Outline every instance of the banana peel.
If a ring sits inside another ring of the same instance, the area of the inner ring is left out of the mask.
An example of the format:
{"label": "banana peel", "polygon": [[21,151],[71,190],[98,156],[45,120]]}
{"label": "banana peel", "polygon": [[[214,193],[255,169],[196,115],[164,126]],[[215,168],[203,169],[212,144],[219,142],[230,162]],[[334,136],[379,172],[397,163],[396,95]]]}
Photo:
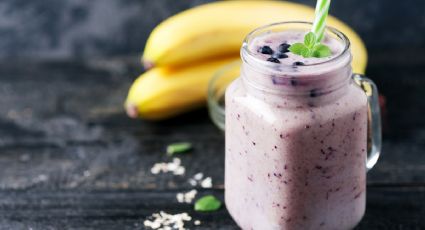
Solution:
{"label": "banana peel", "polygon": [[205,105],[207,94],[208,83],[216,71],[225,65],[240,59],[238,56],[233,56],[209,61],[185,68],[165,67],[156,67],[151,69],[139,76],[130,88],[125,104],[125,108],[129,117],[134,118],[143,118],[149,120],[161,120],[172,117]]}
{"label": "banana peel", "polygon": [[[232,1],[221,1],[202,5],[179,13],[167,19],[158,25],[152,32],[147,41],[142,59],[146,68],[150,68],[154,66],[181,66],[190,65],[194,62],[203,61],[225,55],[238,55],[243,40],[247,34],[256,28],[267,24],[285,21],[312,21],[314,18],[314,9],[306,5],[283,1],[252,1],[234,0]],[[327,20],[327,25],[334,27],[343,32],[350,39],[353,58],[352,66],[355,73],[364,74],[367,63],[367,53],[365,45],[357,33],[346,24],[334,17],[329,16]]]}

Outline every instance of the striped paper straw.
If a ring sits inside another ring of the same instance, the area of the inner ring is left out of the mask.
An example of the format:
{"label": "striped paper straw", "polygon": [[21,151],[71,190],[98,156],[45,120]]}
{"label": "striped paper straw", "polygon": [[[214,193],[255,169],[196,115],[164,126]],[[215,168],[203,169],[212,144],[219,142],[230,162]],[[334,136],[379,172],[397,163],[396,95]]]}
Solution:
{"label": "striped paper straw", "polygon": [[316,5],[315,14],[315,18],[313,26],[312,31],[316,36],[317,40],[317,42],[320,42],[323,38],[326,25],[326,18],[327,18],[331,0],[318,0]]}

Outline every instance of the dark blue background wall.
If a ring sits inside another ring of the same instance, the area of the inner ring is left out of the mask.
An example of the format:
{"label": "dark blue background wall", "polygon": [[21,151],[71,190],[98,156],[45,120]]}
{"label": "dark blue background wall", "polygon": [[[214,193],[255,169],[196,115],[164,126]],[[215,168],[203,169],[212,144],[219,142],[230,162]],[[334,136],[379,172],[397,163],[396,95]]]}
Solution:
{"label": "dark blue background wall", "polygon": [[[82,58],[136,55],[142,52],[147,36],[154,26],[172,14],[207,1],[203,0],[71,0],[0,0],[0,57],[69,58]],[[365,40],[368,47],[372,54],[380,51],[402,46],[406,46],[409,50],[422,50],[425,45],[425,0],[333,0],[331,13],[343,20],[356,29]],[[298,0],[297,1],[314,6],[315,0]]]}

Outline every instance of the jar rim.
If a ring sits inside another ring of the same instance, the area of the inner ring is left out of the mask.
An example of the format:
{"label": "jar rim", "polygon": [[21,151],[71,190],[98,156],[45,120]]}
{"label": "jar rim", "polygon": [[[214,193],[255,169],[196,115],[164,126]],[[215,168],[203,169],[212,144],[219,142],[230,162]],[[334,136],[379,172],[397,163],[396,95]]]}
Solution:
{"label": "jar rim", "polygon": [[[258,63],[259,66],[269,67],[271,69],[277,69],[274,67],[283,66],[279,63],[275,63],[264,60],[256,57],[254,52],[249,49],[249,42],[260,34],[265,34],[261,31],[267,32],[274,27],[285,25],[312,25],[312,22],[302,21],[286,21],[282,22],[278,22],[270,24],[265,25],[257,28],[250,32],[245,38],[242,45],[241,52],[241,56],[244,61],[248,61],[247,57]],[[338,61],[344,58],[348,55],[350,55],[350,48],[351,44],[347,36],[343,33],[334,27],[326,26],[326,31],[336,36],[342,42],[344,46],[343,51],[334,57],[328,60],[321,62],[297,66],[297,68],[301,70],[306,69],[313,67],[321,66],[330,64]],[[282,70],[278,72],[282,74]],[[348,63],[350,63],[351,59]],[[292,75],[295,73],[291,73]]]}

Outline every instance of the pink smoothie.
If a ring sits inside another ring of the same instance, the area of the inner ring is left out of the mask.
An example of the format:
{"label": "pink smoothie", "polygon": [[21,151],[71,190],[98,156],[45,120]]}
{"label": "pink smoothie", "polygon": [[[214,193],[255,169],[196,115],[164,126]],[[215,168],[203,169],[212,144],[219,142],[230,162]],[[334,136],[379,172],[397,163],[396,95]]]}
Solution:
{"label": "pink smoothie", "polygon": [[[351,81],[351,56],[342,42],[334,37],[326,37],[323,42],[331,48],[333,55],[327,58],[305,58],[286,52],[284,44],[302,42],[305,32],[299,31],[288,31],[264,34],[249,41],[242,50],[243,61],[241,76],[230,85],[226,93],[226,132],[225,193],[226,205],[233,218],[242,229],[266,230],[273,229],[301,230],[312,229],[352,229],[361,219],[365,210],[367,127],[367,98],[363,91]],[[269,59],[274,56],[279,62]]]}

